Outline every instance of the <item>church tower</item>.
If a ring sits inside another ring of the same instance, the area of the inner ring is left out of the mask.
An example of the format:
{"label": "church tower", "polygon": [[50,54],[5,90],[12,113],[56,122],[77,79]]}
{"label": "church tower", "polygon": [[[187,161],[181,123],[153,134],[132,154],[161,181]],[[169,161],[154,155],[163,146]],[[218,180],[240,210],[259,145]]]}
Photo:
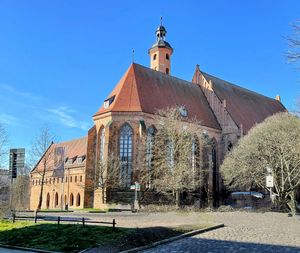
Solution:
{"label": "church tower", "polygon": [[162,24],[162,17],[161,19],[161,23],[159,27],[157,29],[155,33],[156,35],[156,41],[153,45],[149,50],[148,52],[150,57],[150,63],[151,69],[159,71],[169,75],[170,74],[171,66],[171,56],[173,52],[173,49],[169,43],[165,40],[166,34],[167,32],[165,28]]}

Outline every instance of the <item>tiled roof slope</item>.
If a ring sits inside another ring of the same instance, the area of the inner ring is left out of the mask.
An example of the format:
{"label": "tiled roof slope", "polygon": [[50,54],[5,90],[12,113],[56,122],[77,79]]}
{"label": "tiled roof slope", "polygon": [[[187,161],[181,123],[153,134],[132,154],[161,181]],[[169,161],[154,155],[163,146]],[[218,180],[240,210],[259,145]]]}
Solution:
{"label": "tiled roof slope", "polygon": [[110,107],[106,109],[102,106],[95,116],[108,112],[142,112],[154,114],[159,110],[165,109],[169,107],[181,106],[184,105],[188,112],[188,116],[190,119],[195,118],[202,123],[201,125],[217,129],[221,129],[200,87],[190,82],[185,81],[134,63],[129,68],[117,85],[108,98],[114,96],[115,98]]}
{"label": "tiled roof slope", "polygon": [[226,100],[226,108],[232,118],[239,127],[242,123],[244,133],[247,133],[256,123],[260,123],[266,118],[276,113],[286,111],[286,109],[280,102],[276,100],[246,89],[233,84],[208,74],[204,72],[201,72],[208,82],[210,79],[213,83],[213,89],[215,93],[221,101]]}
{"label": "tiled roof slope", "polygon": [[[49,148],[46,153],[51,154],[50,158],[49,159],[49,163],[47,163],[47,170],[53,170],[54,158],[54,151],[56,147],[64,147],[65,149],[65,158],[73,158],[83,156],[85,156],[87,151],[87,137],[83,137],[81,138],[72,140],[64,142],[52,144]],[[33,172],[42,171],[43,167],[41,163],[43,156],[32,171]],[[68,167],[68,165],[65,166]]]}

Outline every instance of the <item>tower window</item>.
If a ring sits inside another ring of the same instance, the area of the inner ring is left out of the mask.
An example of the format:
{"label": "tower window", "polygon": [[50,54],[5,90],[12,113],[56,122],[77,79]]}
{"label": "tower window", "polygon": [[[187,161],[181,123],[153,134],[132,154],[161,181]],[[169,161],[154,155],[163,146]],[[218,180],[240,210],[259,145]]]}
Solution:
{"label": "tower window", "polygon": [[166,59],[169,60],[169,54],[166,54]]}
{"label": "tower window", "polygon": [[166,68],[166,74],[169,74],[169,68]]}
{"label": "tower window", "polygon": [[153,56],[153,60],[156,60],[157,55],[155,53]]}

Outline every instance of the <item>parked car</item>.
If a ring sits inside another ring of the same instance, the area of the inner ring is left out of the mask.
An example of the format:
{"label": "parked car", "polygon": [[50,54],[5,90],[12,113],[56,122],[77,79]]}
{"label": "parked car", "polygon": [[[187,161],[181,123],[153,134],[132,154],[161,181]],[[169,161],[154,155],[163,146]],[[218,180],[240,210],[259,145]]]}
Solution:
{"label": "parked car", "polygon": [[264,194],[259,192],[253,191],[247,191],[243,192],[232,192],[230,195],[229,201],[231,205],[232,206],[238,208],[257,208],[264,207],[266,204],[265,198]]}

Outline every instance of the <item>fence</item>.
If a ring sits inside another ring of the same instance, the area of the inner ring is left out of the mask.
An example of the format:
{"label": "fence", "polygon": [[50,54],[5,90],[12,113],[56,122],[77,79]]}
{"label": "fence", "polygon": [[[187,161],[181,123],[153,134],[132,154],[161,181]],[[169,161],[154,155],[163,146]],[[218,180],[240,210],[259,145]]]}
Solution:
{"label": "fence", "polygon": [[93,220],[91,220],[83,217],[81,218],[71,217],[51,216],[38,216],[37,214],[34,216],[26,216],[16,215],[14,212],[12,215],[12,220],[14,224],[16,220],[32,220],[36,223],[39,221],[37,220],[44,221],[48,221],[57,222],[58,226],[61,222],[65,222],[72,223],[70,222],[78,223],[82,223],[83,228],[86,224],[101,224],[112,225],[112,227],[113,231],[114,231],[116,227],[116,222],[114,218],[112,222],[99,221]]}

